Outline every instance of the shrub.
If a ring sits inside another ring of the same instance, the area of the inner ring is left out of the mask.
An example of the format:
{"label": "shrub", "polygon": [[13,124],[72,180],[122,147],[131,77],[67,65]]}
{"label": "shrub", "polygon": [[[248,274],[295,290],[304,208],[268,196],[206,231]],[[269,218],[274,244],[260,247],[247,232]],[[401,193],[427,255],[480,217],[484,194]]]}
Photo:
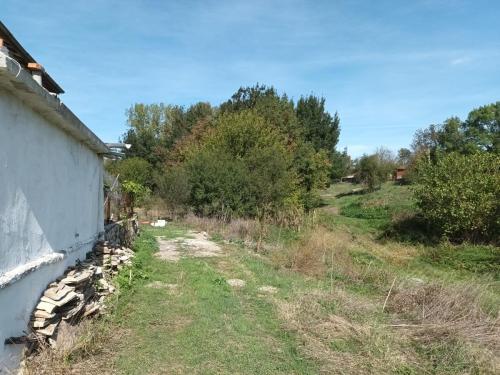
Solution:
{"label": "shrub", "polygon": [[418,176],[415,188],[415,196],[423,216],[432,227],[436,228],[439,233],[451,239],[460,241],[467,240],[473,241],[488,240],[493,240],[500,231],[500,156],[494,154],[479,153],[470,155],[449,154],[440,159],[434,164],[423,162],[418,167]]}
{"label": "shrub", "polygon": [[138,205],[141,206],[149,199],[151,192],[149,188],[138,183],[133,181],[124,181],[122,185],[123,191],[128,195],[129,199],[130,208],[133,213],[134,206]]}
{"label": "shrub", "polygon": [[377,155],[373,155],[369,156],[365,155],[359,159],[356,172],[358,180],[365,185],[369,191],[373,191],[383,183],[387,179],[387,175],[385,170],[382,166]]}
{"label": "shrub", "polygon": [[191,190],[190,202],[197,213],[229,219],[234,216],[255,217],[263,218],[268,215],[274,215],[290,201],[298,188],[298,180],[293,168],[292,155],[286,145],[283,134],[271,127],[265,119],[249,109],[241,112],[223,114],[216,121],[216,132],[209,133],[199,152],[192,153],[187,165]]}
{"label": "shrub", "polygon": [[169,166],[164,169],[163,173],[156,173],[155,178],[156,190],[158,194],[164,201],[170,209],[183,209],[188,205],[191,186],[189,185],[188,174],[183,165],[172,165],[174,166]]}
{"label": "shrub", "polygon": [[109,172],[115,175],[119,175],[120,181],[132,181],[143,186],[152,187],[152,166],[145,160],[141,158],[137,157],[132,157],[121,160],[114,161],[108,164],[107,168]]}

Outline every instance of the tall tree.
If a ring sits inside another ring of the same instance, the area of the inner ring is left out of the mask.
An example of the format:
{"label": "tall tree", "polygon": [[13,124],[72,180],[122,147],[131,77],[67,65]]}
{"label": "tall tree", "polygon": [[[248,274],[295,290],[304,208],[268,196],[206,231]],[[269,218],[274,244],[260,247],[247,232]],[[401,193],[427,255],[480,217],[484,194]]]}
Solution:
{"label": "tall tree", "polygon": [[306,141],[311,142],[316,151],[325,150],[331,159],[333,157],[338,140],[340,131],[339,125],[340,121],[337,112],[333,117],[325,110],[325,99],[310,95],[306,97],[301,97],[297,103],[296,112],[298,121],[304,130],[304,134]]}
{"label": "tall tree", "polygon": [[412,147],[416,155],[422,154],[424,152],[429,154],[433,162],[448,153],[456,152],[462,154],[470,154],[478,152],[487,152],[500,153],[500,101],[492,104],[486,105],[473,110],[469,114],[466,121],[462,121],[457,117],[453,117],[449,118],[439,125],[431,125],[427,128],[416,132],[413,142]]}
{"label": "tall tree", "polygon": [[438,147],[439,152],[445,153],[452,152],[456,152],[465,153],[465,139],[464,135],[461,131],[462,121],[457,117],[451,117],[444,121],[444,123],[439,127],[437,135]]}
{"label": "tall tree", "polygon": [[348,155],[347,148],[344,148],[343,152],[341,153],[337,151],[334,154],[332,160],[331,177],[333,180],[337,180],[349,174],[353,166],[353,163],[350,156]]}
{"label": "tall tree", "polygon": [[221,104],[220,109],[220,113],[233,113],[248,109],[254,110],[256,114],[264,118],[267,122],[281,133],[285,135],[289,144],[295,143],[300,136],[300,129],[298,125],[293,102],[285,95],[280,96],[274,88],[258,84],[252,87],[242,87],[227,101]]}
{"label": "tall tree", "polygon": [[403,166],[407,166],[410,164],[412,157],[412,153],[409,149],[405,148],[400,148],[398,151],[398,155],[397,160],[399,164]]}
{"label": "tall tree", "polygon": [[155,104],[149,105],[138,103],[127,109],[127,125],[130,127],[123,137],[123,141],[132,145],[130,149],[126,151],[127,157],[139,157],[146,160],[153,165],[160,161],[160,155],[158,155],[157,150],[163,131],[163,126],[166,117],[165,112],[165,106],[162,104]]}
{"label": "tall tree", "polygon": [[378,147],[374,155],[377,160],[377,166],[378,170],[382,177],[384,181],[390,177],[394,170],[397,166],[397,159],[392,151],[385,147]]}
{"label": "tall tree", "polygon": [[473,110],[469,114],[467,119],[463,124],[464,135],[466,137],[468,149],[500,153],[500,100],[498,102],[483,106]]}
{"label": "tall tree", "polygon": [[356,166],[356,171],[357,179],[366,186],[369,191],[373,191],[378,187],[387,179],[387,175],[385,170],[381,166],[379,157],[375,154],[373,155],[364,155],[357,161]]}
{"label": "tall tree", "polygon": [[214,112],[208,103],[198,103],[191,106],[186,110],[181,106],[176,105],[154,104],[147,105],[138,103],[132,106],[127,112],[129,130],[124,134],[123,141],[133,146],[126,152],[127,157],[139,157],[145,159],[152,165],[157,165],[162,163],[167,159],[170,152],[178,141],[190,133],[195,124],[205,118],[210,118]]}

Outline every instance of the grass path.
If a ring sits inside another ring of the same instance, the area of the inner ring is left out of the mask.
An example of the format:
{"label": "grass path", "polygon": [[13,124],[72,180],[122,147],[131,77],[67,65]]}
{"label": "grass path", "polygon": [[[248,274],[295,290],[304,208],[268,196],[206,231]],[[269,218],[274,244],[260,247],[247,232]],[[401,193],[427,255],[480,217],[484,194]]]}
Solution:
{"label": "grass path", "polygon": [[[244,246],[245,241],[230,232],[240,233],[239,222],[225,232],[225,227],[206,219],[194,222],[171,223],[165,228],[145,228],[134,244],[136,255],[132,268],[122,270],[117,277],[120,293],[109,298],[111,312],[91,322],[74,350],[59,355],[47,350],[31,363],[31,374],[351,374],[439,375],[444,374],[497,374],[500,367],[498,352],[498,309],[499,303],[498,248],[486,246],[439,244],[433,246],[403,242],[380,236],[394,215],[404,214],[410,206],[407,187],[388,184],[373,194],[335,197],[350,186],[341,185],[330,188],[323,196],[326,205],[312,219],[317,223],[300,233],[270,226],[264,251],[258,253]],[[188,227],[209,230],[214,239],[203,233],[190,231]],[[244,286],[230,286],[231,278],[245,281]],[[233,238],[234,243],[226,243],[223,239]]]}
{"label": "grass path", "polygon": [[[294,274],[273,270],[266,262],[255,257],[242,248],[224,246],[225,256],[209,258],[182,258],[177,262],[167,262],[152,255],[157,248],[154,237],[159,235],[174,239],[185,234],[182,228],[172,226],[165,229],[147,229],[136,243],[137,257],[135,269],[134,287],[128,290],[126,277],[121,281],[125,288],[117,305],[116,318],[119,332],[116,336],[113,366],[119,373],[136,374],[308,374],[317,373],[315,365],[300,355],[295,338],[283,329],[271,298],[286,298],[288,293],[294,289],[306,287],[304,280]],[[243,288],[231,288],[226,281],[232,277],[247,281]],[[275,286],[278,290],[275,296],[258,291],[261,286]]]}

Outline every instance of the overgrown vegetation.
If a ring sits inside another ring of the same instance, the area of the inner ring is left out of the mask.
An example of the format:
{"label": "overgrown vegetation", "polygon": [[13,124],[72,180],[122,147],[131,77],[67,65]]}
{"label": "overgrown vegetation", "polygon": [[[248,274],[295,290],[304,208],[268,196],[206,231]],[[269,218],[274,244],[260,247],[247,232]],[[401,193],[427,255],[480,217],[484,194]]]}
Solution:
{"label": "overgrown vegetation", "polygon": [[417,202],[423,216],[441,234],[456,240],[464,240],[475,241],[486,240],[497,241],[500,230],[500,155],[485,153],[478,153],[470,155],[461,155],[449,154],[439,159],[435,164],[427,163],[422,163],[418,170],[418,178],[415,190]]}
{"label": "overgrown vegetation", "polygon": [[[171,223],[164,229],[145,229],[135,244],[136,255],[132,271],[125,270],[119,275],[120,293],[104,330],[90,330],[85,342],[92,342],[92,349],[78,350],[66,356],[61,372],[110,373],[159,373],[174,370],[179,373],[312,374],[328,373],[335,374],[492,374],[497,373],[500,343],[498,268],[500,252],[495,246],[455,245],[450,243],[434,245],[417,245],[381,236],[397,217],[415,210],[410,187],[385,183],[375,192],[356,195],[337,195],[353,187],[349,184],[337,184],[322,193],[324,205],[318,212],[309,214],[299,229],[292,230],[284,226],[266,224],[266,231],[262,234],[259,222],[253,219],[236,219],[229,222],[215,218],[187,215],[183,222]],[[225,256],[214,258],[185,258],[176,263],[168,263],[153,256],[157,246],[154,236],[173,238],[186,235],[187,228],[208,231],[224,250]],[[231,289],[226,281],[235,278],[247,281],[243,288]],[[48,363],[38,359],[36,373],[41,373]],[[374,207],[383,207],[378,215],[372,215]],[[275,292],[263,292],[260,287],[272,287]],[[358,207],[354,215],[347,207]]]}
{"label": "overgrown vegetation", "polygon": [[[189,208],[200,214],[227,219],[241,217],[278,220],[288,216],[293,218],[319,205],[318,190],[326,187],[334,173],[332,162],[346,159],[346,154],[340,154],[335,149],[339,135],[339,118],[336,113],[333,117],[325,110],[325,99],[310,95],[299,99],[296,105],[284,94],[280,96],[274,88],[261,85],[238,89],[231,99],[214,108],[205,103],[198,103],[186,109],[180,106],[135,104],[128,112],[130,130],[124,135],[124,141],[132,145],[125,160],[112,163],[108,168],[116,174],[120,173],[123,181],[132,181],[150,188],[167,202],[172,209],[181,212]],[[137,172],[137,167],[144,163],[143,174]],[[341,163],[336,163],[337,168],[343,168]]]}
{"label": "overgrown vegetation", "polygon": [[[126,180],[150,190],[166,204],[169,214],[181,220],[160,231],[148,229],[136,243],[138,254],[131,274],[120,275],[121,293],[111,322],[123,336],[124,344],[116,343],[117,352],[109,355],[118,372],[139,373],[168,368],[180,373],[217,373],[492,374],[498,372],[500,353],[499,225],[500,161],[498,157],[499,103],[473,110],[465,122],[455,118],[417,133],[411,150],[402,147],[396,155],[382,146],[374,153],[352,161],[347,153],[335,150],[339,135],[339,117],[326,112],[324,99],[311,96],[300,98],[296,104],[273,88],[258,85],[238,90],[231,99],[215,108],[203,102],[187,108],[161,105],[136,105],[129,110],[129,130],[124,140],[132,145],[125,159],[110,166]],[[219,259],[183,259],[177,264],[165,263],[153,256],[156,245],[152,235],[178,237],[188,228],[207,231],[224,248],[225,256]],[[405,184],[388,182],[397,167],[406,168]],[[230,289],[226,280],[236,278],[247,281],[243,289]],[[350,174],[357,184],[345,183],[329,184]],[[150,287],[154,282],[178,286],[159,290]],[[74,366],[88,360],[76,358]],[[274,292],[262,293],[262,285]]]}

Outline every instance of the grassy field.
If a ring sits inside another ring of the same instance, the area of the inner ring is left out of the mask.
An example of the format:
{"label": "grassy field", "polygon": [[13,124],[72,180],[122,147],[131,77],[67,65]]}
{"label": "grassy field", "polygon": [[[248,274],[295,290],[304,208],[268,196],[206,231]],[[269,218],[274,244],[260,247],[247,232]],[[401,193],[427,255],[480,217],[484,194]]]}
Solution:
{"label": "grassy field", "polygon": [[[349,195],[353,185],[339,183],[323,193],[324,205],[297,232],[277,227],[266,227],[263,246],[256,244],[258,228],[255,222],[240,220],[227,225],[209,219],[187,218],[183,223],[171,223],[164,229],[145,228],[133,247],[137,253],[132,270],[124,270],[118,279],[120,294],[111,301],[110,315],[91,323],[74,350],[50,356],[43,354],[31,360],[28,366],[35,373],[58,373],[186,374],[493,374],[499,371],[500,329],[498,317],[500,302],[500,251],[494,247],[421,242],[417,237],[402,238],[391,233],[401,220],[411,218],[416,212],[409,187],[387,184],[374,193]],[[167,262],[154,256],[159,247],[155,237],[173,238],[185,236],[189,229],[206,230],[223,250],[223,256],[208,258],[183,257],[178,263]],[[245,287],[234,288],[226,282],[231,279],[245,280]]]}

